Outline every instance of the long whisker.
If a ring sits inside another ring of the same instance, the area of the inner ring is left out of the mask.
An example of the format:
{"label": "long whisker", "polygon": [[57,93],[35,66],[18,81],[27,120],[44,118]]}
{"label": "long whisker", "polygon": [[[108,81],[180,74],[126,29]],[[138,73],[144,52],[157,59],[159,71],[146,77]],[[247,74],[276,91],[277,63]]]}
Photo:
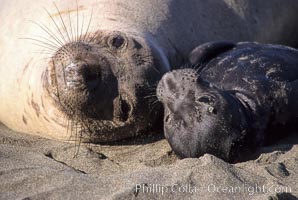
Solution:
{"label": "long whisker", "polygon": [[52,52],[53,53],[57,52],[56,51],[56,50],[48,46],[47,46],[37,43],[32,42],[32,44],[46,49]]}
{"label": "long whisker", "polygon": [[77,35],[76,38],[77,36],[76,41],[76,42],[80,41],[78,40],[79,34],[79,20],[78,7],[78,0],[76,0],[77,10],[77,26],[76,30],[77,34],[76,32]]}
{"label": "long whisker", "polygon": [[94,35],[89,37],[91,38],[87,41],[91,42],[95,39],[98,34],[96,32],[92,34]]}
{"label": "long whisker", "polygon": [[[33,38],[26,37],[24,38],[19,38],[22,39],[30,40],[41,43],[42,45],[48,49],[50,49],[56,51],[57,50],[57,46],[55,46],[47,42],[45,42],[41,40]],[[44,46],[45,45],[47,46]]]}
{"label": "long whisker", "polygon": [[68,7],[68,15],[70,27],[71,37],[71,42],[75,41],[74,40],[73,30],[70,16],[70,11]]}
{"label": "long whisker", "polygon": [[91,13],[91,14],[88,24],[86,31],[84,35],[83,41],[87,40],[86,39],[86,36],[88,39],[87,34],[89,37],[89,34],[88,33],[91,22],[93,15],[93,7]]}
{"label": "long whisker", "polygon": [[62,46],[64,45],[62,41],[51,31],[48,27],[41,23],[42,24],[36,23],[38,22],[30,21],[39,27],[43,30],[52,38],[58,43]]}
{"label": "long whisker", "polygon": [[53,45],[54,46],[58,49],[60,48],[60,44],[58,43],[57,45],[56,41],[51,40],[46,37],[38,35],[32,35],[32,38],[36,38],[41,40],[41,39]]}
{"label": "long whisker", "polygon": [[156,99],[156,100],[152,102],[149,106],[150,111],[149,109],[149,115],[151,115],[153,111],[157,108],[158,105],[161,105],[158,103],[160,103],[158,99]]}
{"label": "long whisker", "polygon": [[79,41],[81,41],[81,39],[84,27],[84,13],[82,17],[83,17],[81,28],[81,32],[79,37]]}
{"label": "long whisker", "polygon": [[73,120],[74,119],[70,118],[70,123],[69,124],[70,128],[69,126],[70,130],[69,128],[70,132],[70,134],[68,140],[68,141],[72,141],[73,133]]}
{"label": "long whisker", "polygon": [[77,123],[78,123],[76,119],[75,120],[75,149],[74,158],[78,156],[77,144],[78,132],[78,127]]}
{"label": "long whisker", "polygon": [[69,43],[70,41],[71,43],[71,40],[67,29],[63,19],[60,11],[55,3],[54,4],[54,5],[56,8],[60,18],[62,24],[67,35]]}
{"label": "long whisker", "polygon": [[34,51],[33,52],[33,53],[38,54],[49,55],[45,57],[44,55],[41,59],[42,60],[47,60],[52,58],[53,53],[49,52],[42,52],[38,51],[40,52]]}
{"label": "long whisker", "polygon": [[58,25],[54,19],[46,8],[44,8],[44,9],[48,15],[50,17],[56,28],[60,34],[60,35],[63,40],[65,45],[67,42],[67,40],[65,38]]}
{"label": "long whisker", "polygon": [[144,98],[148,98],[157,97],[156,94],[152,94],[154,95],[149,95],[142,97]]}

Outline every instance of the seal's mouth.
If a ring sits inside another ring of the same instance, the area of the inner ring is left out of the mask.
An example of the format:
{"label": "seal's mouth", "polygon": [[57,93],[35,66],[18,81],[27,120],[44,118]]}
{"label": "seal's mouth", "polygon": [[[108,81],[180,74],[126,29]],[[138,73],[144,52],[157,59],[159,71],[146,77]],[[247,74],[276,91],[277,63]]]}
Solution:
{"label": "seal's mouth", "polygon": [[131,110],[132,112],[132,108],[131,106],[127,101],[123,100],[121,100],[120,109],[121,113],[120,111],[120,115],[119,117],[121,121],[127,121],[132,113]]}
{"label": "seal's mouth", "polygon": [[113,119],[114,121],[123,122],[128,122],[129,120],[129,119],[133,118],[133,114],[134,108],[132,101],[125,95],[119,95],[114,101],[114,115]]}

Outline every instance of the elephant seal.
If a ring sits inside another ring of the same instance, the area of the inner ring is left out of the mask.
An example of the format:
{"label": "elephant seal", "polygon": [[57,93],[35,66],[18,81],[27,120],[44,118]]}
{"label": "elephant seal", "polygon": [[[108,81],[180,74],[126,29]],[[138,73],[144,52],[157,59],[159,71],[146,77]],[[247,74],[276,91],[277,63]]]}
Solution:
{"label": "elephant seal", "polygon": [[165,111],[164,122],[164,134],[176,154],[183,158],[201,156],[205,153],[210,153],[230,162],[245,160],[248,154],[253,152],[262,145],[267,144],[294,130],[298,131],[297,122],[298,116],[297,112],[298,108],[298,50],[284,46],[246,42],[234,44],[227,42],[214,42],[200,45],[192,51],[189,57],[195,67],[176,70],[166,73],[158,84],[157,93],[158,99],[163,103]]}
{"label": "elephant seal", "polygon": [[294,45],[295,41],[294,36],[298,35],[297,13],[298,5],[295,0],[260,2],[256,0],[248,1],[204,1],[190,0],[186,2],[175,0],[129,0],[124,3],[120,0],[78,0],[77,3],[70,0],[52,2],[47,0],[36,1],[28,0],[20,1],[14,0],[3,0],[0,15],[3,20],[0,41],[2,50],[0,57],[0,73],[2,77],[0,81],[0,121],[13,130],[55,139],[66,139],[69,135],[69,131],[82,140],[88,142],[109,142],[133,136],[151,131],[162,116],[162,112],[153,104],[156,85],[164,73],[170,70],[170,66],[179,66],[195,46],[207,41],[223,39],[236,41],[245,40],[269,41]]}

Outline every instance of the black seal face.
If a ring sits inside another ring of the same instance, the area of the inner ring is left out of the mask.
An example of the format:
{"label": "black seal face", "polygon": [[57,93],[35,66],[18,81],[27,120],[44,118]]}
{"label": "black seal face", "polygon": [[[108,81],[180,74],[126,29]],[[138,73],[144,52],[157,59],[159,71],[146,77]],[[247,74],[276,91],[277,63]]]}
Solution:
{"label": "black seal face", "polygon": [[146,39],[128,33],[118,32],[99,31],[87,39],[66,44],[59,49],[52,58],[48,70],[48,83],[46,86],[58,106],[74,124],[78,124],[82,129],[81,136],[92,142],[99,142],[114,141],[143,133],[157,127],[156,121],[162,116],[162,110],[152,110],[150,105],[154,99],[148,97],[155,89],[158,81],[167,70],[162,61],[161,57]]}
{"label": "black seal face", "polygon": [[165,111],[164,122],[164,133],[172,148],[181,158],[202,156],[205,153],[210,153],[227,160],[235,156],[237,147],[246,134],[247,123],[244,111],[239,102],[227,93],[221,91],[201,79],[194,69],[184,69],[180,70],[175,70],[164,75],[157,88],[157,95],[159,100],[163,103]]}
{"label": "black seal face", "polygon": [[293,127],[297,132],[298,106],[297,100],[298,90],[298,50],[278,45],[266,45],[255,43],[244,43],[232,44],[228,42],[222,43],[207,43],[196,48],[190,55],[190,61],[194,67],[190,69],[184,69],[176,70],[166,73],[158,84],[157,95],[164,107],[164,134],[176,154],[183,158],[190,157],[199,157],[206,153],[215,155],[227,161],[234,162],[244,160],[260,146],[290,132]]}

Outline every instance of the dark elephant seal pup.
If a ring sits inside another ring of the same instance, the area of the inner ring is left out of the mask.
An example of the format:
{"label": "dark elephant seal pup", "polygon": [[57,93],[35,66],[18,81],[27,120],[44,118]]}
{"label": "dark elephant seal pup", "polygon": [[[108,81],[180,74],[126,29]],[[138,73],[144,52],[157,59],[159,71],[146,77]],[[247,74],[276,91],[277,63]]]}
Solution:
{"label": "dark elephant seal pup", "polygon": [[206,41],[215,40],[247,40],[293,44],[298,33],[298,24],[293,22],[297,19],[298,4],[292,0],[284,0],[282,4],[277,0],[265,2],[257,0],[232,2],[234,1],[162,0],[79,0],[50,1],[45,0],[1,0],[0,18],[3,20],[0,32],[1,53],[0,58],[0,121],[13,130],[55,139],[68,139],[70,134],[87,142],[101,142],[114,141],[152,131],[158,122],[162,112],[152,105],[155,99],[156,85],[164,73],[170,70],[170,66],[180,66],[188,53],[196,46]]}
{"label": "dark elephant seal pup", "polygon": [[192,51],[189,57],[196,69],[184,69],[176,70],[166,73],[158,84],[157,93],[158,99],[163,103],[165,111],[164,120],[164,134],[174,151],[183,158],[188,157],[197,157],[209,152],[227,161],[245,160],[245,155],[250,152],[255,151],[259,146],[272,141],[278,137],[287,134],[293,129],[297,130],[298,104],[298,50],[284,46],[253,43],[249,42],[234,44],[227,42],[203,44]]}

